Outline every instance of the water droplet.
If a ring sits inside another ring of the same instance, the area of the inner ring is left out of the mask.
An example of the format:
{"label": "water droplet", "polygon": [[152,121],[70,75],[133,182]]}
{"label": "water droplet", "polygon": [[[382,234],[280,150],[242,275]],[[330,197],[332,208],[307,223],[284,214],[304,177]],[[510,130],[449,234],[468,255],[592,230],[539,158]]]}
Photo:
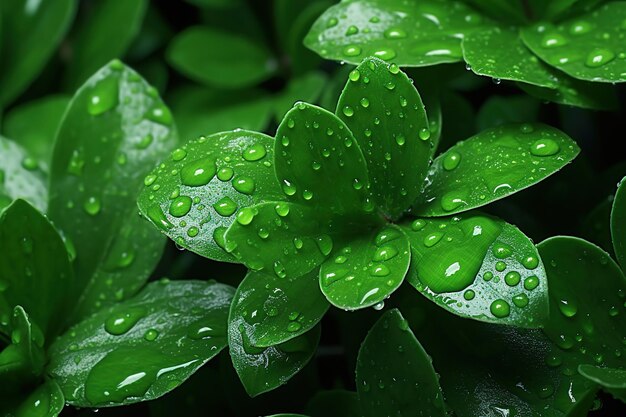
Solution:
{"label": "water droplet", "polygon": [[239,192],[247,195],[251,195],[255,189],[255,183],[253,179],[249,177],[244,176],[240,176],[235,178],[232,183],[234,189]]}
{"label": "water droplet", "polygon": [[330,18],[326,23],[326,27],[328,28],[331,28],[337,26],[338,22],[338,19],[333,17],[334,18]]}
{"label": "water droplet", "polygon": [[353,82],[355,82],[359,80],[360,76],[360,74],[359,70],[355,69],[349,73],[349,79]]}
{"label": "water droplet", "polygon": [[369,268],[370,275],[378,277],[385,277],[389,275],[390,274],[390,270],[389,269],[386,265],[382,264],[374,264]]}
{"label": "water droplet", "polygon": [[496,263],[496,270],[499,272],[501,272],[505,270],[507,266],[505,262],[499,261],[497,262]]}
{"label": "water droplet", "polygon": [[485,272],[483,276],[484,281],[491,281],[489,280],[493,279],[493,273],[491,272]]}
{"label": "water droplet", "polygon": [[104,78],[97,82],[95,86],[93,87],[87,103],[87,109],[88,113],[94,116],[100,115],[110,110],[118,104],[118,85],[117,78],[109,76]]}
{"label": "water droplet", "polygon": [[589,53],[585,61],[585,65],[592,68],[596,68],[604,65],[610,62],[615,59],[616,55],[613,51],[603,48],[596,48]]}
{"label": "water droplet", "polygon": [[296,332],[300,330],[302,326],[300,323],[293,321],[288,324],[287,329],[288,332]]}
{"label": "water droplet", "polygon": [[509,316],[510,312],[510,305],[505,301],[501,299],[493,301],[490,307],[490,312],[491,310],[492,315],[498,318],[504,318]]}
{"label": "water droplet", "polygon": [[232,178],[234,174],[234,170],[232,168],[228,167],[223,167],[218,170],[217,175],[218,179],[223,182],[228,181]]}
{"label": "water droplet", "polygon": [[567,44],[568,41],[563,35],[556,33],[552,34],[546,34],[543,38],[541,42],[542,47],[547,48],[553,48],[562,46]]}
{"label": "water droplet", "polygon": [[313,193],[309,190],[304,190],[302,194],[303,198],[306,200],[311,200],[313,197]]}
{"label": "water droplet", "polygon": [[585,21],[577,21],[572,24],[569,31],[571,35],[580,35],[585,34],[591,31],[593,27],[592,26],[589,22]]}
{"label": "water droplet", "polygon": [[364,108],[370,107],[369,106],[369,100],[367,98],[363,97],[360,101],[361,106]]}
{"label": "water droplet", "polygon": [[172,151],[171,156],[172,160],[175,161],[180,161],[184,159],[187,155],[187,153],[184,149],[180,148],[179,148]]}
{"label": "water droplet", "polygon": [[469,301],[475,298],[475,292],[472,290],[466,290],[464,293],[464,299]]}
{"label": "water droplet", "polygon": [[385,245],[378,248],[375,253],[372,259],[377,262],[386,261],[393,258],[398,254],[398,250],[394,247],[389,245]]}
{"label": "water droplet", "polygon": [[257,213],[255,209],[251,207],[243,207],[237,214],[236,218],[238,223],[245,226],[250,224],[253,220]]}
{"label": "water droplet", "polygon": [[536,256],[530,255],[522,259],[522,263],[525,268],[529,270],[533,270],[537,268],[539,264],[539,260]]}
{"label": "water droplet", "polygon": [[505,276],[505,283],[509,286],[517,286],[521,280],[521,276],[519,272],[515,271],[509,271]]}
{"label": "water droplet", "polygon": [[188,214],[191,208],[192,204],[192,199],[187,196],[179,196],[172,201],[169,208],[169,213],[173,216],[179,218],[184,216]]}
{"label": "water droplet", "polygon": [[159,333],[157,330],[153,329],[148,329],[144,334],[144,339],[147,341],[152,341],[156,340],[159,334]]}
{"label": "water droplet", "polygon": [[153,205],[148,209],[147,214],[149,219],[155,224],[162,229],[169,229],[173,227],[172,223],[167,219],[159,205]]}
{"label": "water droplet", "polygon": [[343,54],[348,57],[355,57],[360,55],[361,53],[361,49],[359,46],[353,45],[347,45],[343,50]]}
{"label": "water droplet", "polygon": [[459,164],[461,160],[461,154],[455,151],[451,151],[447,152],[443,160],[442,164],[445,170],[450,171],[451,171],[458,167]]}
{"label": "water droplet", "polygon": [[216,169],[215,160],[210,158],[201,158],[187,164],[181,169],[180,174],[182,184],[192,187],[196,187],[205,185],[209,183],[216,173]]}
{"label": "water droplet", "polygon": [[100,212],[101,208],[101,204],[99,199],[93,196],[91,196],[84,202],[83,207],[86,213],[87,213],[92,216],[96,215]]}
{"label": "water droplet", "polygon": [[252,162],[260,160],[265,157],[267,153],[265,148],[262,144],[259,143],[252,145],[245,150],[244,150],[242,155],[245,160]]}
{"label": "water droplet", "polygon": [[522,308],[528,305],[529,301],[529,299],[527,295],[523,293],[513,296],[512,300],[514,305],[520,308]]}
{"label": "water droplet", "polygon": [[549,156],[557,154],[560,150],[558,143],[551,139],[541,139],[534,142],[531,146],[530,151],[532,155],[544,157],[545,156]]}
{"label": "water droplet", "polygon": [[387,28],[389,29],[385,30],[384,35],[387,39],[402,39],[407,37],[407,32],[400,28]]}
{"label": "water droplet", "polygon": [[352,117],[354,114],[354,109],[350,106],[347,105],[343,107],[342,111],[344,115],[348,117]]}
{"label": "water droplet", "polygon": [[531,277],[527,277],[524,281],[524,287],[525,289],[530,291],[534,289],[539,285],[539,281],[538,277],[534,276],[529,276]]}
{"label": "water droplet", "polygon": [[173,118],[170,110],[161,103],[157,103],[153,108],[151,108],[148,112],[145,117],[149,120],[165,126],[168,126],[172,124]]}
{"label": "water droplet", "polygon": [[421,230],[425,227],[427,223],[425,220],[421,219],[415,219],[411,224],[411,228],[413,231],[417,231]]}
{"label": "water droplet", "polygon": [[284,278],[288,275],[287,274],[286,270],[283,264],[279,261],[275,261],[273,265],[273,268],[275,273],[278,278]]}
{"label": "water droplet", "polygon": [[197,227],[193,226],[187,230],[187,235],[192,238],[197,236],[199,234],[199,230]]}
{"label": "water droplet", "polygon": [[433,232],[425,237],[423,242],[426,247],[431,247],[437,244],[443,237],[443,233],[439,232]]}
{"label": "water droplet", "polygon": [[564,316],[569,318],[574,317],[577,313],[577,308],[575,304],[567,300],[559,300],[558,307],[559,305],[559,309]]}
{"label": "water droplet", "polygon": [[315,238],[316,243],[321,253],[325,256],[329,255],[332,250],[333,244],[332,240],[330,236],[324,234],[319,236]]}
{"label": "water droplet", "polygon": [[495,257],[499,259],[505,259],[511,256],[513,250],[510,246],[500,242],[498,242],[493,245],[492,252]]}
{"label": "water droplet", "polygon": [[126,333],[132,329],[138,321],[144,317],[146,313],[145,309],[141,307],[132,307],[125,311],[115,313],[106,319],[104,325],[107,332],[112,335],[121,335]]}
{"label": "water droplet", "polygon": [[235,213],[237,209],[237,204],[230,198],[226,196],[221,199],[212,205],[214,209],[215,209],[217,213],[224,217],[228,217]]}
{"label": "water droplet", "polygon": [[386,61],[388,61],[396,57],[396,53],[395,50],[391,49],[382,49],[374,52],[374,56],[375,56]]}
{"label": "water droplet", "polygon": [[465,194],[466,193],[454,190],[446,193],[441,198],[441,207],[446,211],[452,211],[466,204],[465,198]]}
{"label": "water droplet", "polygon": [[348,27],[345,33],[346,36],[350,36],[358,33],[359,31],[359,30],[356,26],[352,25]]}
{"label": "water droplet", "polygon": [[420,128],[419,135],[420,139],[425,141],[431,138],[431,134],[430,130],[426,128],[422,128],[421,130]]}

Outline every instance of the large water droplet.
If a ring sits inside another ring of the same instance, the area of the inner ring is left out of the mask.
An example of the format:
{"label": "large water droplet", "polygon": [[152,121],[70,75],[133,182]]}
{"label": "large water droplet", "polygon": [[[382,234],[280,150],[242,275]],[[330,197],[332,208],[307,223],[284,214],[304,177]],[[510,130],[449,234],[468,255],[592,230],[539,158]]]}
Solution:
{"label": "large water droplet", "polygon": [[180,171],[181,181],[184,185],[193,187],[202,186],[208,184],[215,175],[216,173],[216,169],[215,160],[210,158],[201,158],[186,164]]}

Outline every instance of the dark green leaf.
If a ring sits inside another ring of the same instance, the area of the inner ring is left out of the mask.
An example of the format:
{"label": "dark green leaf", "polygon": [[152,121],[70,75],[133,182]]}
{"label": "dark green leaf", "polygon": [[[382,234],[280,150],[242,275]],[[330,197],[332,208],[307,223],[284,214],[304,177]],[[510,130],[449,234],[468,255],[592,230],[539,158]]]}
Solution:
{"label": "dark green leaf", "polygon": [[579,152],[578,146],[566,135],[557,129],[541,124],[507,125],[488,129],[463,142],[460,142],[434,160],[429,171],[424,191],[414,206],[414,213],[423,216],[439,216],[457,213],[485,205],[533,185],[558,171],[574,159]]}
{"label": "dark green leaf", "polygon": [[304,101],[313,103],[317,101],[325,86],[326,82],[326,76],[323,72],[311,71],[297,78],[292,79],[287,85],[285,89],[278,94],[274,101],[275,117],[277,122],[280,123],[284,116],[293,106],[298,101]]}
{"label": "dark green leaf", "polygon": [[320,287],[325,296],[333,305],[346,310],[355,310],[375,305],[383,301],[401,285],[408,270],[411,257],[409,243],[406,235],[396,226],[390,225],[372,233],[355,236],[346,237],[340,240],[341,245],[337,244],[333,253],[322,265],[320,272]]}
{"label": "dark green leaf", "polygon": [[614,255],[614,250],[611,237],[610,224],[611,211],[613,202],[613,195],[608,198],[604,199],[601,203],[596,206],[583,218],[581,228],[581,237],[582,237],[599,246],[612,255]]}
{"label": "dark green leaf", "polygon": [[473,6],[487,15],[501,21],[512,23],[524,23],[527,19],[525,7],[528,0],[521,1],[501,0],[463,0],[464,2]]}
{"label": "dark green leaf", "polygon": [[370,330],[359,351],[356,373],[356,382],[362,414],[367,417],[377,417],[394,414],[399,415],[433,417],[446,417],[446,413],[441,388],[430,358],[412,332],[408,323],[396,308],[385,313]]}
{"label": "dark green leaf", "polygon": [[49,167],[53,149],[55,135],[70,98],[62,95],[54,95],[31,101],[13,109],[5,116],[3,128],[6,135],[14,139],[27,150],[30,155],[39,161],[39,167],[47,173]]}
{"label": "dark green leaf", "polygon": [[247,331],[248,343],[253,346],[260,347],[270,347],[287,341],[307,332],[319,322],[327,311],[329,305],[319,289],[318,277],[319,271],[315,269],[307,274],[296,278],[281,278],[272,273],[249,272],[239,286],[234,298],[232,310],[235,316],[244,318],[248,325]]}
{"label": "dark green leaf", "polygon": [[65,400],[62,392],[58,384],[54,380],[50,379],[36,389],[24,400],[20,404],[11,416],[20,417],[55,417],[59,415],[65,406]]}
{"label": "dark green leaf", "polygon": [[[73,307],[68,288],[72,287],[75,279],[64,243],[55,229],[46,218],[24,200],[16,200],[0,215],[0,247],[3,248],[0,258],[0,285],[2,297],[6,300],[7,306],[0,302],[0,316],[9,315],[15,306],[21,305],[41,328],[47,336],[54,336],[60,331],[64,320]],[[0,320],[0,329],[4,320]]]}
{"label": "dark green leaf", "polygon": [[237,215],[237,221],[232,223],[225,236],[226,248],[240,258],[247,267],[254,270],[264,270],[281,278],[294,278],[310,272],[324,261],[333,248],[333,240],[328,233],[328,220],[323,219],[311,208],[288,202],[267,202],[241,209]]}
{"label": "dark green leaf", "polygon": [[511,123],[533,122],[537,120],[540,106],[540,102],[531,97],[524,95],[516,95],[512,96],[490,96],[481,107],[476,117],[476,123],[479,131],[504,124]]}
{"label": "dark green leaf", "polygon": [[591,365],[586,364],[579,366],[578,370],[583,376],[600,385],[607,388],[622,389],[626,389],[626,370],[624,369],[603,368]]}
{"label": "dark green leaf", "polygon": [[343,120],[353,133],[364,154],[370,178],[373,198],[379,209],[388,217],[398,218],[415,200],[420,192],[427,169],[432,147],[431,136],[424,106],[417,91],[407,76],[394,65],[389,65],[379,59],[371,58],[366,60],[350,73],[348,81],[338,102],[336,114]]}
{"label": "dark green leaf", "polygon": [[71,65],[68,66],[65,79],[70,88],[75,89],[83,83],[96,71],[112,59],[123,57],[126,51],[139,31],[149,2],[145,0],[100,0],[91,3],[86,16],[82,16],[71,36],[70,44],[72,56]]}
{"label": "dark green leaf", "polygon": [[167,52],[168,62],[181,73],[198,82],[206,85],[227,88],[237,88],[250,86],[269,78],[276,69],[277,64],[263,44],[232,34],[205,27],[190,27],[177,35],[169,46]]}
{"label": "dark green leaf", "polygon": [[220,352],[227,344],[227,318],[229,306],[234,293],[234,288],[211,281],[162,281],[150,284],[140,293],[131,299],[101,310],[76,325],[52,345],[49,352],[50,360],[47,371],[60,385],[68,403],[82,407],[121,405],[157,398],[178,386],[200,367]]}
{"label": "dark green leaf", "polygon": [[402,226],[411,244],[412,258],[408,281],[426,297],[445,309],[455,314],[483,321],[527,327],[539,327],[548,313],[547,282],[544,267],[531,240],[515,227],[501,220],[477,213],[439,219],[418,219]]}
{"label": "dark green leaf", "polygon": [[238,211],[259,202],[284,198],[275,176],[272,162],[273,156],[273,139],[263,134],[240,130],[235,130],[196,139],[177,149],[144,179],[144,189],[139,198],[139,206],[143,215],[178,244],[208,258],[234,262],[234,257],[224,251],[225,247],[224,235],[228,227],[234,223]]}
{"label": "dark green leaf", "polygon": [[614,249],[617,261],[619,262],[623,269],[626,269],[626,179],[622,179],[618,187],[613,204],[611,214],[611,231]]}
{"label": "dark green leaf", "polygon": [[67,289],[78,300],[74,317],[92,312],[99,307],[130,296],[142,286],[159,260],[165,241],[160,238],[158,231],[137,215],[136,198],[142,182],[156,160],[163,158],[177,143],[177,135],[169,109],[164,105],[155,89],[151,87],[135,72],[115,59],[91,77],[78,91],[72,100],[62,122],[57,136],[51,168],[49,211],[50,217],[76,249],[75,274],[78,279],[75,288]]}
{"label": "dark green leaf", "polygon": [[247,393],[252,397],[274,389],[284,384],[307,364],[315,353],[320,337],[320,325],[316,326],[310,331],[288,341],[271,347],[263,348],[251,346],[248,336],[251,325],[247,323],[243,316],[235,314],[235,304],[234,302],[229,316],[228,335],[228,342],[232,363]]}
{"label": "dark green leaf", "polygon": [[76,2],[72,0],[43,0],[35,2],[27,2],[16,0],[3,0],[0,6],[2,16],[4,16],[2,26],[3,35],[0,49],[3,63],[7,63],[0,68],[0,107],[9,103],[21,93],[29,85],[42,69],[62,39],[74,15]]}
{"label": "dark green leaf", "polygon": [[297,203],[331,214],[352,214],[374,210],[368,198],[369,179],[365,160],[360,147],[349,128],[335,115],[319,107],[301,102],[286,114],[276,133],[275,150],[275,162],[276,176],[287,198]]}
{"label": "dark green leaf", "polygon": [[464,59],[473,72],[479,75],[487,76],[497,80],[505,80],[520,81],[531,84],[554,89],[558,84],[549,67],[541,61],[522,43],[516,30],[507,28],[495,27],[488,30],[475,31],[465,37],[462,42]]}
{"label": "dark green leaf", "polygon": [[312,417],[362,417],[360,410],[358,399],[358,393],[344,390],[331,390],[329,391],[320,391],[311,399],[306,408],[306,412]]}
{"label": "dark green leaf", "polygon": [[305,45],[325,58],[357,64],[365,57],[374,56],[387,60],[391,60],[401,66],[422,66],[461,61],[461,37],[483,26],[485,19],[468,7],[457,1],[438,0],[426,2],[408,2],[400,0],[346,0],[328,9],[315,23],[304,41]]}
{"label": "dark green leaf", "polygon": [[619,1],[614,1],[606,4],[582,18],[578,17],[560,22],[556,25],[542,22],[530,27],[522,28],[521,33],[522,39],[530,49],[544,61],[575,78],[588,81],[613,83],[626,81],[626,63],[623,49],[626,26],[623,22],[626,18],[626,3]]}
{"label": "dark green leaf", "polygon": [[[22,378],[31,380],[36,377],[41,375],[44,365],[45,360],[44,341],[44,335],[36,323],[34,323],[24,309],[20,306],[16,306],[11,313],[11,319],[10,328],[11,344],[0,352],[0,375],[7,376],[15,382],[21,382]],[[2,391],[8,387],[1,387]]]}
{"label": "dark green leaf", "polygon": [[46,176],[39,167],[39,162],[28,154],[26,150],[16,143],[0,136],[0,211],[14,200],[19,198],[27,200],[39,210],[45,212],[47,208],[48,191],[46,185]]}

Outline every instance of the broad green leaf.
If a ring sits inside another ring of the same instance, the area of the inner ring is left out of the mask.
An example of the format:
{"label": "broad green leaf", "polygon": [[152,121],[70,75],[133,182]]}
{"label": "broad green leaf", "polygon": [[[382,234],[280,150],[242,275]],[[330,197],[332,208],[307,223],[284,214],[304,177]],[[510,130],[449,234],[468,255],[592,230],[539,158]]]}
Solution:
{"label": "broad green leaf", "polygon": [[464,59],[471,70],[476,74],[490,77],[496,80],[505,80],[520,81],[531,84],[554,89],[558,86],[557,80],[549,66],[538,59],[519,39],[519,35],[515,29],[496,27],[488,30],[475,31],[464,38],[462,43]]}
{"label": "broad green leaf", "polygon": [[422,216],[443,216],[468,210],[485,205],[531,186],[553,174],[573,160],[579,152],[579,148],[573,140],[557,129],[538,123],[531,124],[513,124],[493,128],[483,131],[463,142],[460,142],[435,159],[430,168],[423,192],[413,207],[413,213]]}
{"label": "broad green leaf", "polygon": [[226,249],[242,260],[247,267],[254,270],[264,270],[281,278],[296,278],[309,272],[322,263],[333,249],[333,240],[329,233],[329,220],[322,217],[311,208],[288,202],[266,202],[241,209],[237,215],[237,221],[233,222],[225,234]]}
{"label": "broad green leaf", "polygon": [[626,178],[620,181],[617,192],[616,193],[611,212],[611,232],[614,250],[616,255],[616,258],[622,267],[622,269],[626,269]]}
{"label": "broad green leaf", "polygon": [[470,8],[457,1],[442,0],[411,2],[400,0],[345,0],[328,9],[315,23],[304,41],[305,45],[325,58],[355,64],[360,63],[365,57],[373,56],[392,61],[401,66],[422,66],[461,61],[462,56],[460,39],[472,31],[483,27],[485,19]]}
{"label": "broad green leaf", "polygon": [[531,240],[515,227],[499,219],[478,213],[469,213],[459,216],[437,219],[418,219],[404,224],[403,228],[411,244],[411,268],[408,275],[408,282],[429,299],[452,313],[482,321],[526,327],[539,327],[548,313],[547,281],[544,267]]}
{"label": "broad green leaf", "polygon": [[580,365],[587,364],[604,367],[624,369],[623,355],[626,354],[626,345],[622,342],[626,336],[626,277],[609,255],[597,246],[578,238],[570,237],[555,237],[546,240],[538,245],[539,252],[545,263],[550,286],[549,290],[551,301],[550,319],[544,325],[544,331],[563,352],[564,357],[570,351],[576,352],[576,361],[570,365],[576,368]]}
{"label": "broad green leaf", "polygon": [[49,350],[50,361],[46,372],[58,382],[68,403],[81,407],[94,407],[120,405],[149,400],[162,396],[182,383],[200,367],[220,352],[227,344],[227,314],[235,289],[213,281],[161,281],[150,284],[133,298],[101,310],[74,326],[54,343]]}
{"label": "broad green leaf", "polygon": [[335,389],[337,390],[320,391],[315,395],[307,405],[305,411],[312,417],[362,417],[359,405],[358,396],[357,392]]}
{"label": "broad green leaf", "polygon": [[273,157],[273,139],[260,133],[240,130],[234,130],[192,140],[174,151],[144,179],[144,188],[138,199],[141,213],[159,229],[179,245],[208,258],[233,262],[234,258],[225,251],[224,234],[243,207],[248,207],[258,202],[283,198],[282,192],[275,177],[272,161]]}
{"label": "broad green leaf", "polygon": [[368,234],[344,237],[338,241],[333,253],[322,265],[319,276],[319,284],[322,291],[330,303],[345,310],[355,310],[375,305],[383,301],[401,285],[408,270],[411,258],[409,242],[406,235],[396,226],[390,225]]}
{"label": "broad green leaf", "polygon": [[572,18],[556,24],[542,22],[530,27],[522,28],[521,33],[521,38],[530,49],[544,61],[575,78],[588,81],[614,83],[626,81],[626,64],[623,47],[626,34],[626,26],[623,22],[626,18],[626,3],[619,1],[614,1],[606,4],[585,16]]}
{"label": "broad green leaf", "polygon": [[374,210],[370,203],[368,190],[370,183],[366,164],[362,151],[349,128],[335,115],[319,107],[301,102],[295,105],[285,116],[277,130],[274,147],[276,176],[287,198],[293,201],[326,213],[344,215],[360,213]]}
{"label": "broad green leaf", "polygon": [[536,121],[538,117],[540,105],[539,101],[526,95],[519,95],[503,96],[495,95],[488,98],[481,107],[476,117],[476,123],[479,131],[492,127],[510,123],[519,123]]}
{"label": "broad green leaf", "polygon": [[56,132],[69,101],[69,97],[62,95],[54,95],[31,101],[13,109],[5,115],[3,126],[4,132],[8,137],[13,138],[37,160],[41,169],[47,172],[50,164]]}
{"label": "broad green leaf", "polygon": [[626,370],[624,369],[603,368],[591,365],[585,364],[579,366],[578,370],[583,376],[600,385],[607,388],[622,389],[626,389]]}
{"label": "broad green leaf", "polygon": [[316,326],[311,330],[295,338],[274,346],[261,348],[252,346],[248,336],[251,326],[242,315],[235,314],[235,303],[232,304],[229,317],[228,332],[228,342],[232,363],[247,393],[252,397],[274,389],[284,384],[304,367],[313,357],[320,339],[320,325]]}
{"label": "broad green leaf", "polygon": [[66,83],[72,90],[78,87],[84,82],[96,71],[112,59],[123,57],[135,37],[139,33],[148,4],[147,0],[99,0],[94,2],[78,22],[70,37],[71,62],[66,71]]}
{"label": "broad green leaf", "polygon": [[150,86],[135,72],[115,59],[91,77],[75,94],[62,121],[57,135],[51,168],[49,210],[50,218],[78,252],[74,263],[77,286],[68,290],[77,300],[74,318],[92,312],[101,306],[129,297],[141,288],[159,260],[165,241],[161,239],[157,230],[137,215],[136,199],[142,183],[155,161],[163,158],[177,144],[177,135],[169,109],[164,105],[155,89]]}
{"label": "broad green leaf", "polygon": [[[10,334],[12,343],[0,352],[0,375],[7,376],[15,382],[20,382],[24,379],[32,379],[42,374],[45,360],[44,341],[44,336],[38,325],[33,321],[22,307],[17,305],[11,313]],[[2,387],[3,391],[7,387]]]}
{"label": "broad green leaf", "polygon": [[356,372],[356,382],[362,414],[366,417],[376,417],[394,414],[399,415],[433,417],[443,417],[447,416],[440,384],[430,358],[410,329],[409,324],[396,308],[385,313],[370,330],[359,351]]}
{"label": "broad green leaf", "polygon": [[65,406],[65,400],[62,392],[58,384],[53,379],[48,379],[31,393],[17,408],[11,416],[20,417],[55,417],[59,415]]}
{"label": "broad green leaf", "polygon": [[48,191],[46,185],[46,176],[40,168],[38,161],[29,155],[27,151],[18,144],[5,138],[0,135],[0,211],[11,203],[14,199],[24,199],[28,201],[40,211],[45,212],[47,208]]}
{"label": "broad green leaf", "polygon": [[[65,244],[55,229],[47,219],[28,203],[22,200],[16,200],[0,215],[0,245],[2,252],[0,259],[0,296],[6,300],[6,305],[0,301],[0,316],[9,315],[15,306],[21,305],[41,328],[47,336],[55,336],[61,329],[64,319],[71,310],[73,301],[68,290],[74,283],[74,277]],[[2,329],[4,320],[0,320],[0,330]]]}
{"label": "broad green leaf", "polygon": [[0,69],[0,108],[10,102],[26,89],[43,68],[50,57],[62,39],[74,15],[76,4],[75,0],[44,0],[36,1],[14,0],[3,0],[0,9],[3,16],[2,29],[3,33],[1,49],[3,65]]}
{"label": "broad green leaf", "polygon": [[275,97],[274,102],[275,119],[279,123],[287,112],[291,109],[296,102],[300,101],[316,103],[326,84],[326,74],[316,71],[311,71],[299,77],[292,79],[282,91]]}
{"label": "broad green leaf", "polygon": [[427,169],[431,151],[430,131],[425,110],[419,94],[407,76],[394,65],[389,65],[379,59],[371,58],[366,60],[350,73],[346,86],[338,102],[336,113],[346,124],[353,133],[364,154],[370,179],[372,196],[379,209],[388,217],[397,218],[414,202],[420,192]]}
{"label": "broad green leaf", "polygon": [[329,305],[319,289],[318,279],[319,271],[315,269],[305,275],[295,278],[279,277],[272,273],[265,273],[250,271],[239,286],[235,295],[232,309],[234,316],[243,317],[249,326],[247,331],[248,343],[253,346],[260,347],[270,347],[290,340],[310,330],[320,321],[326,312]]}
{"label": "broad green leaf", "polygon": [[277,65],[267,48],[260,42],[206,27],[191,27],[176,35],[167,50],[167,60],[175,69],[191,79],[204,85],[226,88],[239,88],[248,87],[265,80],[271,76],[276,69]]}

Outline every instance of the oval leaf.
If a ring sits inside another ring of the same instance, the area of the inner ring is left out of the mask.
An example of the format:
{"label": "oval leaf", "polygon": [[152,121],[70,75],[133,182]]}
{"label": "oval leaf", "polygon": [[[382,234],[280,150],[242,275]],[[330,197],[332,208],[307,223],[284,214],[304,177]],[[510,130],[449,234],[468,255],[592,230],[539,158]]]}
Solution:
{"label": "oval leaf", "polygon": [[24,199],[41,211],[45,212],[47,208],[48,193],[46,183],[46,177],[39,166],[39,162],[28,154],[26,150],[16,143],[0,136],[0,210],[9,205],[14,199]]}
{"label": "oval leaf", "polygon": [[99,311],[72,328],[52,345],[49,352],[50,362],[46,371],[60,384],[68,403],[81,407],[96,407],[128,404],[160,397],[182,383],[200,367],[220,352],[227,344],[227,315],[234,288],[213,282],[191,281],[163,281],[149,284],[143,291],[131,299]]}
{"label": "oval leaf", "polygon": [[49,379],[32,392],[16,409],[12,415],[16,417],[57,417],[61,412],[65,405],[65,400],[62,392],[58,384],[54,380]]}
{"label": "oval leaf", "polygon": [[611,232],[614,250],[616,255],[616,258],[622,267],[622,269],[626,269],[626,177],[620,181],[620,182],[616,193],[611,212]]}

